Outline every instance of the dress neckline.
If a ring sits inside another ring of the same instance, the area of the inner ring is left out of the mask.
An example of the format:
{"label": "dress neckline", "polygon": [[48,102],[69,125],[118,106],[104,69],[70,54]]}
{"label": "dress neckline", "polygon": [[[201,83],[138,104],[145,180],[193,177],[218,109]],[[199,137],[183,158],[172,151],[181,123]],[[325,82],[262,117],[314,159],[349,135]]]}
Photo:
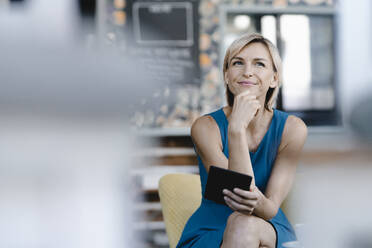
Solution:
{"label": "dress neckline", "polygon": [[[265,139],[267,139],[268,134],[273,125],[275,115],[276,111],[277,110],[273,108],[273,115],[271,120],[270,123],[269,127],[264,136],[261,140],[256,150],[256,151],[253,152],[249,151],[249,153],[254,155],[255,154],[261,149],[262,145],[263,142],[264,144]],[[229,123],[226,115],[223,109],[223,106],[220,110],[222,111],[224,118],[227,124],[227,127]],[[228,136],[226,136],[226,139],[228,139]]]}

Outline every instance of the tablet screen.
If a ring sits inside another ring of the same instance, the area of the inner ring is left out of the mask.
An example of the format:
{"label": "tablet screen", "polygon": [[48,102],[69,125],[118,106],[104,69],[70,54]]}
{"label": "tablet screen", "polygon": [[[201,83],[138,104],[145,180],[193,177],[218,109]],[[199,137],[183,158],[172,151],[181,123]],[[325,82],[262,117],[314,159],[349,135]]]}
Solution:
{"label": "tablet screen", "polygon": [[209,171],[204,197],[209,200],[211,200],[217,203],[226,205],[224,198],[223,189],[227,189],[231,191],[235,188],[239,188],[243,190],[249,190],[252,179],[252,177],[248,175],[229,170],[214,166],[210,166]]}

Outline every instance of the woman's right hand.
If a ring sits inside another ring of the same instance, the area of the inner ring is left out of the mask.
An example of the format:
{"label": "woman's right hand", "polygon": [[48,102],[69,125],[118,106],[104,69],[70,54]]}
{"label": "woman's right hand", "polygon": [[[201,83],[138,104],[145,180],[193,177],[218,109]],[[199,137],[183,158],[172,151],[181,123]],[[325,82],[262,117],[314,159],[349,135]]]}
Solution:
{"label": "woman's right hand", "polygon": [[239,129],[239,130],[243,128],[246,129],[251,121],[258,112],[258,111],[261,107],[261,106],[256,96],[251,93],[251,91],[247,90],[235,96],[231,114],[229,118],[229,124],[233,128]]}

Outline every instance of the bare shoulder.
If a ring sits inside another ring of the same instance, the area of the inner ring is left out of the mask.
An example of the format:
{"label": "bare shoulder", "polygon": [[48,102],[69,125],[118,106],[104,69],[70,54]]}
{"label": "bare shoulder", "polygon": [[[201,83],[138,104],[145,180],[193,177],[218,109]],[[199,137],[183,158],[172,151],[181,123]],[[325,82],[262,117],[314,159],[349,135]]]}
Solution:
{"label": "bare shoulder", "polygon": [[298,132],[303,134],[306,133],[307,135],[307,127],[303,120],[298,117],[297,117],[293,115],[289,115],[286,122],[285,129],[287,129],[288,132],[294,133],[294,132],[298,133]]}
{"label": "bare shoulder", "polygon": [[302,119],[293,115],[289,115],[285,124],[284,130],[283,131],[281,144],[279,149],[287,146],[291,144],[293,145],[300,146],[302,147],[306,140],[308,131],[306,124],[304,123]]}
{"label": "bare shoulder", "polygon": [[212,116],[206,115],[204,116],[202,116],[195,120],[196,121],[192,124],[191,131],[191,135],[193,138],[197,138],[198,136],[202,136],[214,133],[217,131],[218,131],[218,126]]}
{"label": "bare shoulder", "polygon": [[206,115],[198,118],[193,124],[191,128],[191,136],[194,142],[198,145],[198,143],[203,142],[209,141],[221,143],[220,139],[219,128],[213,117],[208,115]]}
{"label": "bare shoulder", "polygon": [[206,171],[209,171],[209,167],[212,165],[219,166],[224,168],[228,168],[228,161],[223,151],[223,146],[219,129],[219,127],[215,120],[212,116],[207,115],[198,118],[193,124],[191,128],[191,137],[195,148],[197,153],[200,157],[205,167]]}

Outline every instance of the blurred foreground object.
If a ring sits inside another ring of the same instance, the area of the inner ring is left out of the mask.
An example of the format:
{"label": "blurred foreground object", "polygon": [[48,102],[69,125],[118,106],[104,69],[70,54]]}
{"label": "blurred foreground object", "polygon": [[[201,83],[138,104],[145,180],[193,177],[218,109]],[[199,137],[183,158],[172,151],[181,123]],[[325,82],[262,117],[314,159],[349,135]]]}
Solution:
{"label": "blurred foreground object", "polygon": [[356,103],[351,112],[350,121],[351,126],[355,134],[362,140],[370,145],[372,145],[372,132],[371,128],[372,120],[372,91],[371,94],[369,94],[364,97],[363,97]]}
{"label": "blurred foreground object", "polygon": [[0,118],[0,202],[0,230],[1,234],[0,247],[22,247],[26,248],[53,247],[80,247],[132,247],[127,245],[131,237],[130,222],[131,200],[129,178],[125,176],[131,163],[129,154],[133,145],[128,136],[123,130],[123,126],[113,122],[83,121],[69,119],[65,120],[22,115],[24,116],[3,117]]}
{"label": "blurred foreground object", "polygon": [[371,162],[364,162],[355,160],[335,165],[327,164],[321,165],[321,170],[317,167],[309,167],[306,169],[305,176],[296,191],[300,200],[298,204],[298,210],[301,214],[304,225],[301,229],[301,236],[304,247],[335,248],[359,248],[372,247],[371,231],[372,229],[372,216],[370,212],[372,205],[372,200],[369,196],[371,192],[372,184],[370,179],[372,176],[372,169]]}
{"label": "blurred foreground object", "polygon": [[34,248],[47,247],[91,248],[98,247],[113,248],[136,247],[132,231],[132,209],[131,186],[128,171],[133,163],[132,156],[138,140],[131,136],[128,125],[129,105],[139,97],[144,97],[158,86],[155,81],[150,81],[140,64],[133,59],[120,57],[115,51],[98,46],[84,46],[79,39],[80,32],[84,32],[84,26],[79,22],[77,5],[74,0],[56,0],[52,3],[47,0],[32,0],[18,8],[0,8],[0,157],[0,247]]}

